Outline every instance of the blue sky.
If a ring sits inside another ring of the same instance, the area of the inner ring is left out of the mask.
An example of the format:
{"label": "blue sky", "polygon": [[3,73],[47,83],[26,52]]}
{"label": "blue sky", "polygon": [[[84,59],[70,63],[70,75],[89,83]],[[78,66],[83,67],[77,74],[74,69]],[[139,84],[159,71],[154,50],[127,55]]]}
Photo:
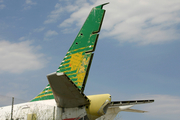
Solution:
{"label": "blue sky", "polygon": [[140,105],[133,108],[150,111],[144,114],[132,113],[127,113],[123,112],[118,115],[121,120],[143,119],[150,120],[177,120],[180,116],[180,92],[180,63],[179,65],[180,57],[179,53],[180,49],[180,36],[179,32],[180,26],[180,1],[178,0],[128,0],[113,0],[109,1],[101,0],[57,0],[51,1],[45,0],[41,1],[29,0],[20,0],[16,1],[4,0],[0,0],[0,86],[1,104],[9,104],[7,102],[11,96],[23,101],[29,101],[39,93],[48,83],[46,75],[56,71],[63,58],[73,41],[89,13],[92,8],[103,3],[111,2],[103,8],[107,11],[106,12],[96,49],[90,71],[85,91],[85,95],[110,93],[113,100],[153,99],[155,99],[155,103],[144,105]]}

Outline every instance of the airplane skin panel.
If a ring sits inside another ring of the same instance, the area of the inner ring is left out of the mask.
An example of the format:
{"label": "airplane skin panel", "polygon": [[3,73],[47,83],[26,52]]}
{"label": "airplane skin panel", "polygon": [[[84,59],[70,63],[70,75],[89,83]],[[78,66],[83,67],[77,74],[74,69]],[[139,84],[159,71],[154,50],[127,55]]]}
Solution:
{"label": "airplane skin panel", "polygon": [[78,106],[88,105],[89,103],[89,99],[82,93],[80,91],[76,86],[68,77],[65,73],[53,73],[47,76],[48,80],[53,92],[56,102],[58,107],[67,108],[80,107]]}
{"label": "airplane skin panel", "polygon": [[[87,65],[90,64],[92,57],[90,57],[90,56],[95,49],[96,44],[98,39],[99,34],[97,34],[100,30],[103,19],[105,12],[106,11],[102,9],[102,4],[101,7],[98,6],[92,9],[90,13],[82,27],[75,39],[73,43],[67,53],[59,67],[57,71],[57,73],[64,72],[76,85],[83,93],[87,77],[87,74],[90,67],[90,66]],[[83,67],[83,63],[86,66],[88,67]],[[83,69],[83,73],[79,72]]]}
{"label": "airplane skin panel", "polygon": [[[82,91],[84,88],[86,81],[89,70],[93,55],[93,53],[78,52],[78,53],[71,54],[66,57],[61,64],[61,66],[60,71],[66,73],[66,74],[70,79],[71,80],[72,80],[77,87]],[[57,73],[59,73],[58,71]]]}
{"label": "airplane skin panel", "polygon": [[[104,3],[106,4],[103,4],[93,8],[88,16],[86,20],[75,39],[64,58],[57,70],[56,72],[59,73],[64,72],[74,83],[83,93],[85,87],[88,74],[90,68],[91,62],[93,55],[93,53],[92,53],[95,49],[99,34],[96,33],[100,32],[101,27],[105,12],[105,10],[101,8],[105,5],[109,3]],[[47,88],[45,88],[40,94],[33,99],[32,98],[31,102],[36,101],[43,100],[54,99],[51,88],[47,90]],[[48,84],[47,87],[49,86]]]}

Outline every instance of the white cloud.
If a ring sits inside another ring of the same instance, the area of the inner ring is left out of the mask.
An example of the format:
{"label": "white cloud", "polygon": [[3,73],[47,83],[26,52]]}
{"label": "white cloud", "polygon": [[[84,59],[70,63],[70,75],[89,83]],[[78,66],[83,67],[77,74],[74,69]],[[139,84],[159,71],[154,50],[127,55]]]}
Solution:
{"label": "white cloud", "polygon": [[63,8],[58,2],[55,6],[55,10],[50,13],[52,14],[48,15],[48,18],[45,22],[44,20],[44,24],[46,24],[55,22],[59,19],[61,18],[59,18],[60,16],[63,11]]}
{"label": "white cloud", "polygon": [[36,5],[38,3],[31,1],[33,0],[26,0],[24,6],[24,8],[25,10],[30,9],[32,5]]}
{"label": "white cloud", "polygon": [[34,29],[34,32],[40,32],[44,30],[46,28],[44,27],[40,27],[42,28],[38,28]]}
{"label": "white cloud", "polygon": [[17,73],[21,73],[25,71],[36,70],[43,68],[45,66],[46,62],[44,59],[44,55],[36,52],[41,47],[37,46],[36,47],[31,45],[32,43],[29,41],[25,41],[17,43],[12,43],[8,41],[2,40],[0,42],[0,62],[0,73],[4,72]]}
{"label": "white cloud", "polygon": [[32,2],[32,0],[26,0],[26,4],[31,5],[35,5],[36,3],[37,2]]}
{"label": "white cloud", "polygon": [[70,27],[74,22],[78,27],[82,25],[83,25],[84,22],[90,11],[92,7],[93,6],[88,5],[90,4],[85,4],[84,6],[77,11],[75,11],[75,12],[71,14],[70,18],[67,19],[62,22],[59,26],[60,27]]}
{"label": "white cloud", "polygon": [[50,30],[45,33],[45,37],[50,37],[51,36],[58,35],[58,33],[56,31]]}
{"label": "white cloud", "polygon": [[72,32],[76,31],[76,29],[70,28],[66,28],[61,31],[62,32],[66,34],[69,33],[74,33]]}
{"label": "white cloud", "polygon": [[79,5],[86,3],[87,5],[86,0],[78,0],[74,1],[70,0],[65,0],[63,1],[63,0],[59,2],[61,3],[57,3],[55,6],[55,10],[52,11],[50,15],[46,16],[49,18],[45,21],[44,20],[44,24],[52,23],[57,22],[57,20],[61,19],[62,16],[68,12],[68,13],[73,12],[76,10],[78,10],[80,6]]}
{"label": "white cloud", "polygon": [[149,112],[145,114],[148,115],[150,117],[154,117],[158,119],[159,118],[163,118],[165,120],[178,120],[176,119],[180,118],[180,103],[179,105],[180,101],[180,97],[178,96],[162,95],[142,95],[141,97],[137,97],[139,100],[139,98],[148,99],[154,99],[155,101],[154,103],[146,104],[141,106],[141,109],[146,111],[150,111]]}
{"label": "white cloud", "polygon": [[25,39],[25,37],[20,37],[19,40],[21,41]]}
{"label": "white cloud", "polygon": [[3,4],[1,4],[0,7],[0,9],[4,9],[6,6]]}
{"label": "white cloud", "polygon": [[[103,37],[112,37],[117,40],[121,42],[135,42],[142,45],[145,44],[155,44],[162,43],[167,41],[176,40],[180,38],[179,30],[177,29],[177,25],[180,24],[180,13],[179,15],[180,7],[180,1],[178,0],[165,1],[163,0],[128,0],[130,1],[124,0],[119,1],[115,0],[111,0],[109,5],[104,6],[106,13],[103,25],[103,29],[101,35]],[[71,5],[78,8],[71,11],[72,13],[69,18],[68,18],[62,22],[59,26],[62,27],[71,27],[75,25],[77,26],[75,27],[81,27],[89,12],[92,7],[105,3],[103,0],[93,0],[93,5],[90,4],[86,2],[84,2],[81,4],[76,4],[72,3]],[[69,3],[68,6],[70,5]]]}

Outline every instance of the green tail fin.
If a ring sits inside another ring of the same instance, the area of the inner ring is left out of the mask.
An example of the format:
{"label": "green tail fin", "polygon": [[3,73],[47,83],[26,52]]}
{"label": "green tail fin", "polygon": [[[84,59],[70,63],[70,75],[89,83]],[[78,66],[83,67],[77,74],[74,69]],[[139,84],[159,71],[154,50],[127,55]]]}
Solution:
{"label": "green tail fin", "polygon": [[[74,83],[83,93],[85,86],[89,70],[93,55],[93,53],[92,53],[95,49],[96,44],[98,37],[99,34],[97,34],[100,30],[103,19],[105,12],[106,11],[101,8],[105,5],[108,4],[109,3],[103,4],[92,9],[84,24],[79,32],[70,48],[64,58],[57,71],[56,70],[57,73],[64,72]],[[54,97],[51,89],[49,85],[49,83],[46,88],[36,97],[32,100],[30,101],[37,101],[41,100],[54,99]]]}

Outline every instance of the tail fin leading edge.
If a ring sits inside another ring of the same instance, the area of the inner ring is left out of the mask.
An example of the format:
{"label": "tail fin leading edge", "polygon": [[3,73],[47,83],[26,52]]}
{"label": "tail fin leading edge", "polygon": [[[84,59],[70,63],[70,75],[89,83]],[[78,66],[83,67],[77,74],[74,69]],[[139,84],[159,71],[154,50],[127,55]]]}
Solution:
{"label": "tail fin leading edge", "polygon": [[[101,8],[105,5],[109,3],[104,3],[106,4],[103,4],[93,8],[90,13],[74,41],[64,58],[56,72],[59,73],[63,72],[64,73],[66,74],[79,89],[82,93],[84,90],[85,86],[88,75],[89,70],[93,56],[93,53],[92,53],[95,49],[96,44],[98,39],[99,34],[96,34],[100,31],[105,12],[105,10]],[[35,101],[43,100],[54,99],[53,93],[51,88],[49,84],[48,84],[44,90],[30,102]]]}

